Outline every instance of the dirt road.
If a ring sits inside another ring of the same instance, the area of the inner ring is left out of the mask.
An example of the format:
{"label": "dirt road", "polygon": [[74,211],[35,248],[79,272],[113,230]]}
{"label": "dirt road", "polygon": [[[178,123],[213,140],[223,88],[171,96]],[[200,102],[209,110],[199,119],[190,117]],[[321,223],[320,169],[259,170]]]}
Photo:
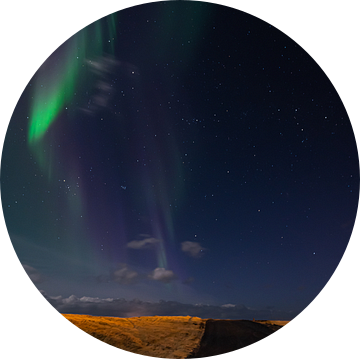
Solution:
{"label": "dirt road", "polygon": [[210,319],[206,321],[205,331],[201,340],[200,345],[188,358],[198,358],[212,356],[230,352],[244,347],[254,343],[266,337],[274,332],[279,327],[275,326],[274,328],[256,322],[245,320],[216,320]]}

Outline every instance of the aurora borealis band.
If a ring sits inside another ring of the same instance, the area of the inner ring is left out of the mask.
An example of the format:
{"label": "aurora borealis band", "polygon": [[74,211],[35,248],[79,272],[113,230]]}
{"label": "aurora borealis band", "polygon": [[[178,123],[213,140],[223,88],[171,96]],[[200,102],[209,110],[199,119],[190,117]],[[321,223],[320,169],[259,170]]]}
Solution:
{"label": "aurora borealis band", "polygon": [[[55,64],[56,69],[49,69],[44,77],[40,75],[38,81],[31,107],[31,114],[28,133],[28,142],[31,144],[40,140],[65,106],[69,103],[74,93],[79,86],[81,71],[84,59],[88,56],[102,56],[107,47],[104,43],[104,37],[108,38],[112,50],[116,35],[116,14],[111,14],[106,20],[108,31],[103,32],[102,23],[97,22],[93,25],[74,35],[67,45],[62,56],[60,55],[59,64]],[[87,45],[91,42],[91,48]]]}
{"label": "aurora borealis band", "polygon": [[43,64],[27,86],[12,117],[5,142],[2,163],[2,200],[6,222],[12,242],[21,262],[38,288],[45,291],[48,297],[124,298],[151,302],[164,300],[190,304],[210,304],[233,313],[243,304],[266,316],[275,311],[278,318],[290,319],[306,307],[325,285],[339,262],[349,240],[357,209],[359,172],[357,150],[350,122],[340,99],[328,78],[304,50],[276,28],[244,13],[224,7],[198,2],[159,2],[128,9],[101,19],[80,31],[57,49]]}

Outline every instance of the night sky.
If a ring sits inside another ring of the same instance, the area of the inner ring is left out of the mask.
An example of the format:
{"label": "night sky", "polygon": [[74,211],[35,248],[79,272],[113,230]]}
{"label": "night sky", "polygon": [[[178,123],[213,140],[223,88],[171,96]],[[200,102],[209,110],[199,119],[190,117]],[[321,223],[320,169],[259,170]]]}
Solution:
{"label": "night sky", "polygon": [[46,60],[24,90],[10,122],[4,145],[1,167],[1,194],[5,219],[12,243],[22,265],[36,286],[59,311],[66,312],[125,316],[167,314],[238,318],[260,316],[276,319],[292,319],[310,303],[329,280],[344,253],[354,225],[359,195],[359,162],[354,135],[345,108],[327,76],[302,48],[273,26],[238,10],[200,2],[160,2],[138,6],[115,13],[86,27],[63,44]]}

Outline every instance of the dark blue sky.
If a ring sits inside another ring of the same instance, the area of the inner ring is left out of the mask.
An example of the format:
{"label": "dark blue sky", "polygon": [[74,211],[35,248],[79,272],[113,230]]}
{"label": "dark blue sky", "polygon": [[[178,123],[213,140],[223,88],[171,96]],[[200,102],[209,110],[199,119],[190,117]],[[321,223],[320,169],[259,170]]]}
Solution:
{"label": "dark blue sky", "polygon": [[[270,25],[241,12],[212,5],[172,2],[146,5],[120,12],[116,17],[104,19],[73,38],[56,51],[30,82],[20,100],[10,123],[4,147],[1,178],[4,214],[12,242],[20,260],[38,287],[49,297],[63,296],[137,299],[144,301],[170,300],[187,304],[235,305],[226,309],[244,306],[269,315],[272,311],[290,319],[309,304],[325,285],[342,257],[351,233],[357,208],[359,172],[357,152],[351,125],[338,94],[322,71],[300,46]],[[69,95],[44,134],[33,142],[28,134],[36,102],[41,104],[42,90],[52,86],[62,94],[65,73],[75,67],[78,71]]]}

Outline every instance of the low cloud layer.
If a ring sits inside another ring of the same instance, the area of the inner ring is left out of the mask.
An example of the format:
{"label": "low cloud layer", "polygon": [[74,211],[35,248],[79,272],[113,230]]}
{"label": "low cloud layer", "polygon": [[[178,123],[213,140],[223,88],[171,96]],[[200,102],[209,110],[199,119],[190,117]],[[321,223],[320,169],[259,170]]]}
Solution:
{"label": "low cloud layer", "polygon": [[186,241],[181,243],[181,249],[190,256],[196,258],[200,257],[205,249],[197,242]]}
{"label": "low cloud layer", "polygon": [[79,298],[73,295],[67,298],[47,296],[43,291],[42,293],[52,306],[61,313],[74,314],[84,314],[102,316],[131,317],[136,316],[152,316],[156,315],[161,316],[196,316],[201,318],[226,319],[246,319],[251,320],[254,318],[258,320],[264,319],[275,320],[291,320],[299,313],[279,311],[273,309],[259,309],[261,310],[250,309],[241,304],[235,305],[236,304],[219,306],[198,304],[194,305],[190,304],[185,304],[174,301],[144,302],[136,299],[130,301],[120,298],[108,298],[104,299],[89,297],[83,297]]}

